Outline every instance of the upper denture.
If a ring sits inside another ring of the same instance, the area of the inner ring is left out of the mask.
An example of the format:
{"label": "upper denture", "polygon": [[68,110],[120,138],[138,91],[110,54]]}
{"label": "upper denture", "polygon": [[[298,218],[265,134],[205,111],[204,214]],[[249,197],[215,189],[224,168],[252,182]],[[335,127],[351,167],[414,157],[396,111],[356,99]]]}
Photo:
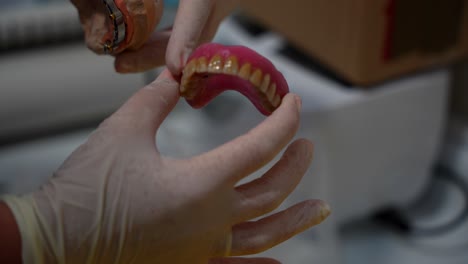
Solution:
{"label": "upper denture", "polygon": [[183,71],[180,89],[181,95],[185,97],[190,105],[195,108],[199,108],[204,106],[209,103],[212,99],[225,90],[234,90],[240,92],[250,100],[261,113],[268,115],[272,113],[280,104],[282,99],[289,91],[287,83],[283,76],[274,66],[269,60],[252,50],[242,46],[224,46],[220,44],[213,43],[209,43],[201,46],[192,53]]}

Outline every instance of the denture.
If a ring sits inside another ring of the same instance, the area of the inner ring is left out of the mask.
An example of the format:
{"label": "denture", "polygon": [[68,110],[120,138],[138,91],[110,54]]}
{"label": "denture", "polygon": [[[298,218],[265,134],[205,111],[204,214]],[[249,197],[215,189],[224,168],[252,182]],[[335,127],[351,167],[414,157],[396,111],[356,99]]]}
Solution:
{"label": "denture", "polygon": [[288,84],[283,76],[268,59],[262,56],[256,52],[244,46],[226,46],[214,43],[208,43],[201,46],[194,51],[188,59],[183,71],[180,88],[180,93],[193,108],[201,108],[205,106],[218,95],[227,90],[234,90],[246,96],[257,109],[264,115],[270,115],[273,111],[279,107],[282,99],[289,91]]}

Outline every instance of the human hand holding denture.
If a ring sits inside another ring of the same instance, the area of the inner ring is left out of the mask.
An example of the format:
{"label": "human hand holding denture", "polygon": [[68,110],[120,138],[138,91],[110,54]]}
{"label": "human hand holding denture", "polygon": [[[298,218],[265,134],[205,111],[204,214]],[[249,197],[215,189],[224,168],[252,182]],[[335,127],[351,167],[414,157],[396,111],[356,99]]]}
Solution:
{"label": "human hand holding denture", "polygon": [[[298,129],[301,103],[299,97],[290,93],[284,96],[281,105],[259,125],[247,133],[206,153],[187,159],[175,159],[161,155],[156,146],[155,135],[159,127],[179,99],[179,84],[166,69],[152,84],[140,90],[98,128],[81,147],[70,156],[52,178],[36,192],[22,197],[10,197],[5,200],[15,215],[21,231],[24,263],[106,263],[237,264],[278,264],[276,260],[265,258],[242,258],[237,256],[252,254],[266,250],[323,221],[329,214],[328,204],[319,200],[303,201],[283,211],[267,216],[266,214],[277,208],[301,180],[312,159],[312,145],[308,140],[300,139],[289,144]],[[239,181],[267,164],[288,144],[282,158],[261,177],[250,182],[239,185]]]}
{"label": "human hand holding denture", "polygon": [[153,32],[161,18],[163,9],[163,0],[70,0],[77,8],[84,31],[87,45],[90,49],[99,54],[107,53],[116,56],[115,67],[117,71],[122,73],[141,72],[166,64],[174,76],[178,76],[181,72],[189,55],[199,44],[211,41],[220,23],[237,5],[238,0],[180,0],[176,18],[172,29],[157,32]]}

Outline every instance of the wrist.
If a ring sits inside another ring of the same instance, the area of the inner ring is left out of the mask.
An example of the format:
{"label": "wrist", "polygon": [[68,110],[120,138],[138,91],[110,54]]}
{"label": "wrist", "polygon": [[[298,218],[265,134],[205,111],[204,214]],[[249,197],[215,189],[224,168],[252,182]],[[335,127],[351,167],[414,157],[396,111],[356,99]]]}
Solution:
{"label": "wrist", "polygon": [[19,252],[20,250],[21,261],[25,263],[56,263],[49,261],[50,259],[46,258],[46,248],[48,244],[43,241],[44,237],[43,230],[40,219],[41,219],[41,215],[37,209],[34,201],[30,195],[26,195],[22,196],[8,196],[2,197],[3,202],[9,209],[9,213],[12,215],[15,222],[17,235],[19,234],[20,245]]}
{"label": "wrist", "polygon": [[7,263],[18,264],[22,263],[21,252],[21,237],[19,229],[14,215],[10,208],[2,201],[0,201],[0,259],[0,263]]}

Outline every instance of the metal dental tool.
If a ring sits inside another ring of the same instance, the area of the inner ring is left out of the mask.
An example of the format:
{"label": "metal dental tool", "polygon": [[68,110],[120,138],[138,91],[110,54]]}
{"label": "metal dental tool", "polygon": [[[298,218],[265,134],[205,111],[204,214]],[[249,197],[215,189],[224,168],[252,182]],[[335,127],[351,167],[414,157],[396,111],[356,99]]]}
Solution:
{"label": "metal dental tool", "polygon": [[122,13],[117,6],[113,0],[102,0],[107,9],[109,13],[109,17],[112,21],[113,25],[113,38],[111,41],[107,41],[104,45],[104,53],[109,54],[118,48],[120,44],[124,41],[126,34],[126,27],[124,17]]}

